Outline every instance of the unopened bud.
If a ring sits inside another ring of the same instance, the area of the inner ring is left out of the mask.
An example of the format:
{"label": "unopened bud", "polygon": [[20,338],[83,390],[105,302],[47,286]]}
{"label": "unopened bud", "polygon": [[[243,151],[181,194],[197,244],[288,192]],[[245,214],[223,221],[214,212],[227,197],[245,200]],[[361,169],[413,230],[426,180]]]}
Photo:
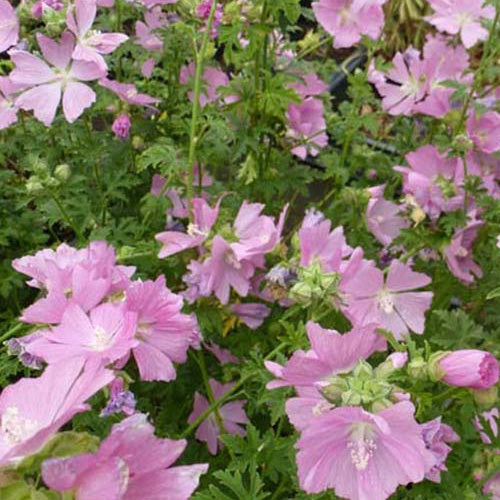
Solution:
{"label": "unopened bud", "polygon": [[68,180],[71,175],[71,169],[69,165],[65,164],[60,164],[55,168],[54,173],[55,177],[60,181],[64,181]]}

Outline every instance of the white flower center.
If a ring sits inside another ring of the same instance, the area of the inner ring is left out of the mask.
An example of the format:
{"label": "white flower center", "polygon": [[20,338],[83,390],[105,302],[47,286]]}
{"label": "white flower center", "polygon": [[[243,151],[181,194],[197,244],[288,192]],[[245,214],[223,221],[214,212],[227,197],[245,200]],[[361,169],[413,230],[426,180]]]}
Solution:
{"label": "white flower center", "polygon": [[190,223],[187,228],[187,234],[191,236],[201,236],[206,237],[208,236],[208,232],[202,230],[198,225],[191,223]]}
{"label": "white flower center", "polygon": [[363,471],[368,467],[370,460],[377,447],[373,437],[374,432],[370,423],[364,422],[359,422],[351,425],[350,437],[347,446],[350,451],[351,461],[358,471]]}
{"label": "white flower center", "polygon": [[229,265],[236,269],[240,269],[241,267],[241,263],[239,262],[231,249],[228,249],[224,254],[224,261]]}
{"label": "white flower center", "polygon": [[16,407],[8,407],[1,417],[0,430],[7,442],[11,445],[16,445],[30,438],[36,431],[38,427],[38,422],[24,418],[19,415],[19,409]]}
{"label": "white flower center", "polygon": [[91,343],[92,349],[99,351],[103,351],[107,349],[111,346],[113,338],[109,333],[105,331],[102,327],[99,326],[94,329],[94,337]]}
{"label": "white flower center", "polygon": [[378,292],[377,298],[379,307],[387,314],[391,314],[394,310],[394,306],[393,293],[384,288]]}

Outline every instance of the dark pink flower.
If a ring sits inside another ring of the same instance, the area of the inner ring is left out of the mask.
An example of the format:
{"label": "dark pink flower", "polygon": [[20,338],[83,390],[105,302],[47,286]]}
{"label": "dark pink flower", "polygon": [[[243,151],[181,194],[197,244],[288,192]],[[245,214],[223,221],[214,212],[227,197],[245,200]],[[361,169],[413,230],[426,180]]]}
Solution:
{"label": "dark pink flower", "polygon": [[[224,404],[218,409],[225,431],[229,434],[236,434],[242,436],[246,434],[245,428],[241,427],[249,421],[243,408],[246,401],[243,400],[239,401],[232,401]],[[220,431],[216,415],[212,412],[199,426],[195,435],[196,439],[207,443],[209,452],[213,455],[217,453],[219,442]],[[205,397],[197,392],[195,394],[193,411],[188,418],[188,422],[191,423],[195,421],[197,417],[209,407],[209,403]],[[234,383],[222,384],[211,378],[209,382],[212,389],[213,395],[215,400],[219,399],[233,387]]]}
{"label": "dark pink flower", "polygon": [[130,116],[126,113],[122,113],[115,119],[112,125],[112,130],[116,137],[123,140],[128,139],[129,135],[131,124]]}

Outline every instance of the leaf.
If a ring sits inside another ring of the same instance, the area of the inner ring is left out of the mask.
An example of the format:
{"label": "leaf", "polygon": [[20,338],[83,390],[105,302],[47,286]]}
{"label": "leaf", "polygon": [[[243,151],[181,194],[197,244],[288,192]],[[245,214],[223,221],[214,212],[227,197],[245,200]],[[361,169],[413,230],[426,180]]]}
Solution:
{"label": "leaf", "polygon": [[486,299],[489,300],[500,297],[500,287],[498,287],[487,294]]}
{"label": "leaf", "polygon": [[454,311],[438,310],[433,311],[430,324],[427,330],[432,334],[429,337],[429,341],[443,348],[447,349],[459,346],[462,348],[471,347],[475,347],[488,337],[482,326],[477,324],[469,317],[465,311],[459,309]]}

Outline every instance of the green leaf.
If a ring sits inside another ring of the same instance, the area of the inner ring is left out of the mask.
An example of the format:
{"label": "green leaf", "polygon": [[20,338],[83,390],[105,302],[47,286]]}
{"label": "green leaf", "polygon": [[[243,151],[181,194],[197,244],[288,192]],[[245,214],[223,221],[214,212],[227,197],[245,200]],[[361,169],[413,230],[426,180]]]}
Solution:
{"label": "green leaf", "polygon": [[498,287],[487,294],[486,299],[489,300],[500,297],[500,287]]}

